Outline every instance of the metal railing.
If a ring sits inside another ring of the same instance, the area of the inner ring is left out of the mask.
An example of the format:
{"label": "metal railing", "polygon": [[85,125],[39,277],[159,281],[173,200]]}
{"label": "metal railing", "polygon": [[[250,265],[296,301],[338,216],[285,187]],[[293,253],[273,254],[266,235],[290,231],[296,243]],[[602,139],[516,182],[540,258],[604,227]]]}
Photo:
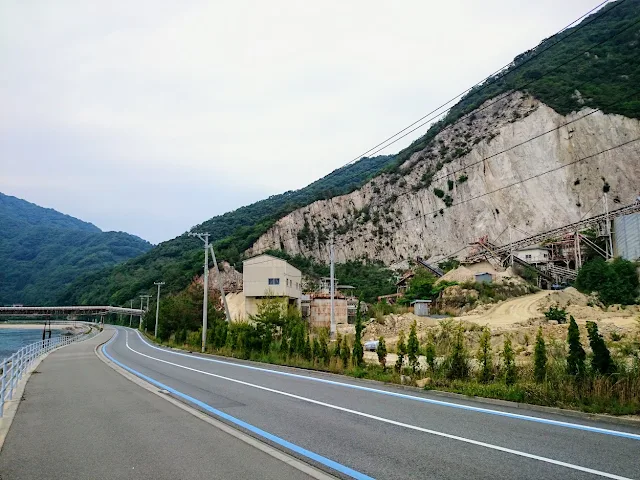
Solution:
{"label": "metal railing", "polygon": [[22,378],[24,373],[31,367],[38,358],[59,347],[65,346],[83,339],[89,338],[92,334],[83,333],[78,335],[61,335],[29,344],[23,347],[9,357],[3,359],[0,363],[0,419],[3,415],[4,406],[7,401],[12,399],[19,382]]}

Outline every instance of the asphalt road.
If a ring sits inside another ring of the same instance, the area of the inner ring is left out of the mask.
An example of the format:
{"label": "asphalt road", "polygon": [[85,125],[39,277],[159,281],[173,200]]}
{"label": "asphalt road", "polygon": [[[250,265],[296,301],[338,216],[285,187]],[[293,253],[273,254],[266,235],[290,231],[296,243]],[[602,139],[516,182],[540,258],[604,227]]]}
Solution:
{"label": "asphalt road", "polygon": [[[125,367],[213,416],[235,424],[259,437],[267,437],[272,444],[283,444],[282,449],[297,449],[299,458],[309,457],[317,464],[331,462],[330,467],[357,478],[405,479],[409,478],[472,479],[533,478],[537,479],[640,478],[640,429],[514,408],[491,406],[480,402],[454,400],[426,392],[417,392],[336,376],[172,351],[151,345],[133,330],[119,329],[118,334],[105,347],[106,354]],[[158,416],[146,416],[146,421],[137,421],[133,444],[151,453],[154,449],[138,446],[151,436],[156,449],[167,443],[181,446],[187,459],[194,456],[183,443],[186,428],[172,423],[168,437],[148,432],[165,425],[147,425]],[[128,427],[118,420],[108,432],[100,433],[94,445],[112,445],[118,429]],[[110,406],[107,415],[114,418],[131,409],[144,416],[145,412],[132,403]],[[114,392],[91,380],[87,374],[86,381],[102,395],[114,396]],[[137,388],[114,379],[115,372],[101,374],[122,385],[121,393],[128,393]]]}
{"label": "asphalt road", "polygon": [[110,333],[104,332],[93,339],[68,346],[53,353],[43,361],[27,383],[25,392],[0,454],[0,480],[67,479],[242,479],[246,478],[301,479],[309,477],[288,464],[218,429],[127,379],[97,357],[94,351],[95,346],[109,338]]}

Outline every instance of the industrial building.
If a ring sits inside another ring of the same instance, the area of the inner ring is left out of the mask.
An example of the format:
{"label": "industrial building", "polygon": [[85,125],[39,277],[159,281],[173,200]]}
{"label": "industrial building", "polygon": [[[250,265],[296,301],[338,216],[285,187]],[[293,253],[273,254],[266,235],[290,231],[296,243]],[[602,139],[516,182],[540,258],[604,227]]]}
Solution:
{"label": "industrial building", "polygon": [[640,213],[627,215],[614,218],[613,223],[614,251],[614,255],[632,261],[640,260]]}
{"label": "industrial building", "polygon": [[302,272],[284,260],[267,254],[263,254],[243,261],[243,288],[245,312],[246,316],[257,315],[259,302],[266,297],[277,297],[282,299],[287,305],[299,308],[302,295]]}
{"label": "industrial building", "polygon": [[550,257],[549,250],[545,248],[537,246],[533,246],[524,248],[514,252],[514,256],[526,262],[531,264],[546,263],[550,261]]}

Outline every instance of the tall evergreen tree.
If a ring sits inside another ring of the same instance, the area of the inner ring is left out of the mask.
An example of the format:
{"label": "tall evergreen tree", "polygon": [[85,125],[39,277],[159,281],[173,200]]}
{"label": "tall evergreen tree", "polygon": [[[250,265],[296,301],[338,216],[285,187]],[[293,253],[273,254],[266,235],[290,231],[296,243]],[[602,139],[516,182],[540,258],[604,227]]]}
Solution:
{"label": "tall evergreen tree", "polygon": [[483,329],[480,339],[477,353],[477,357],[480,367],[480,381],[485,383],[490,381],[492,377],[492,369],[493,365],[492,358],[491,335],[489,328],[485,326]]}
{"label": "tall evergreen tree", "polygon": [[546,348],[546,344],[542,334],[542,327],[539,327],[536,337],[536,341],[534,351],[534,377],[536,381],[540,383],[544,381],[546,377],[547,359]]}
{"label": "tall evergreen tree", "polygon": [[504,341],[503,354],[503,363],[505,383],[508,385],[512,385],[516,382],[517,376],[517,372],[515,362],[515,355],[510,338],[506,338]]}
{"label": "tall evergreen tree", "polygon": [[585,372],[585,363],[586,353],[580,342],[580,333],[576,322],[573,316],[570,316],[570,321],[568,331],[567,340],[569,348],[569,352],[567,358],[567,373],[574,376],[582,376]]}
{"label": "tall evergreen tree", "polygon": [[358,367],[362,366],[364,362],[364,352],[362,344],[362,333],[363,327],[362,322],[361,307],[361,303],[359,299],[356,314],[355,333],[355,337],[352,356],[354,365]]}
{"label": "tall evergreen tree", "polygon": [[415,319],[411,326],[409,335],[407,343],[407,352],[408,360],[414,374],[418,368],[419,364],[419,343],[416,330],[416,322]]}
{"label": "tall evergreen tree", "polygon": [[336,341],[333,352],[333,356],[339,358],[341,358],[341,348],[342,338],[340,334],[338,333],[336,337]]}
{"label": "tall evergreen tree", "polygon": [[403,329],[399,333],[399,337],[396,349],[397,349],[397,360],[395,364],[395,368],[397,372],[401,373],[404,363],[404,357],[406,353],[405,335]]}
{"label": "tall evergreen tree", "polygon": [[434,335],[431,332],[429,335],[427,344],[425,348],[425,355],[426,361],[432,373],[436,372],[435,371],[436,361],[436,351]]}
{"label": "tall evergreen tree", "polygon": [[387,351],[385,342],[384,337],[380,336],[378,341],[378,345],[376,351],[380,365],[383,367],[383,370],[386,370],[386,359]]}
{"label": "tall evergreen tree", "polygon": [[351,353],[346,334],[343,338],[343,343],[341,349],[341,358],[343,363],[343,367],[347,369],[349,362],[351,358]]}
{"label": "tall evergreen tree", "polygon": [[597,372],[604,375],[614,373],[616,369],[608,348],[603,338],[599,333],[597,324],[591,321],[587,321],[586,326],[589,340],[593,355],[591,359],[591,364],[593,371]]}
{"label": "tall evergreen tree", "polygon": [[449,379],[464,379],[468,378],[470,369],[467,350],[465,346],[464,332],[462,327],[457,327],[455,334],[451,353],[446,360],[446,374]]}

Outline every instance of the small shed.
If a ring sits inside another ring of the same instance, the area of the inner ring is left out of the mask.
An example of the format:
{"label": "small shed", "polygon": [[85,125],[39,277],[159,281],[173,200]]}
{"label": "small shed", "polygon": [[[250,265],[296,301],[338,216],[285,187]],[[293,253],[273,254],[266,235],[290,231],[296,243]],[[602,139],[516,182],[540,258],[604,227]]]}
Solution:
{"label": "small shed", "polygon": [[475,273],[475,282],[480,283],[492,283],[493,279],[493,275],[491,273],[487,272],[483,272],[479,273]]}
{"label": "small shed", "polygon": [[429,316],[430,304],[432,303],[431,300],[417,300],[413,301],[409,304],[413,307],[414,314],[418,316],[422,316],[424,317]]}

